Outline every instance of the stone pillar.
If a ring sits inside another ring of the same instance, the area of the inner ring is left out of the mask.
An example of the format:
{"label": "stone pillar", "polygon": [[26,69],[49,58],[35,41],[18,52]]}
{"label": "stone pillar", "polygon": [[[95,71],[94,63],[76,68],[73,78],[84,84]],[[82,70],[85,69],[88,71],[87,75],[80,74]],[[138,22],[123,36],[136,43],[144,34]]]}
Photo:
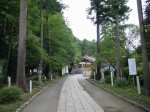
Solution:
{"label": "stone pillar", "polygon": [[103,83],[105,82],[104,71],[105,71],[102,67],[100,71],[101,73],[101,78],[100,82]]}

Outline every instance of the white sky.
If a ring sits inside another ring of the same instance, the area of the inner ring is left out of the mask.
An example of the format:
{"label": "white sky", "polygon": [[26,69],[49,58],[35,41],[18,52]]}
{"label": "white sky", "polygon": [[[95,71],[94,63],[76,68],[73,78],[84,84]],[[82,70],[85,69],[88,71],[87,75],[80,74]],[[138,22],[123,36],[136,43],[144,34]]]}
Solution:
{"label": "white sky", "polygon": [[[96,41],[96,26],[94,26],[93,21],[92,23],[90,19],[87,19],[87,15],[88,15],[86,11],[86,9],[90,7],[90,0],[62,0],[62,4],[63,2],[64,4],[69,6],[70,7],[66,10],[64,10],[64,14],[65,18],[69,21],[69,26],[72,30],[74,35],[75,36],[81,40],[85,39],[84,38],[88,40],[92,40],[95,39]],[[128,6],[133,10],[130,12],[129,21],[128,19],[127,23],[130,23],[138,25],[138,21],[137,6],[136,0],[128,0]],[[143,0],[141,1],[146,1],[144,0]]]}

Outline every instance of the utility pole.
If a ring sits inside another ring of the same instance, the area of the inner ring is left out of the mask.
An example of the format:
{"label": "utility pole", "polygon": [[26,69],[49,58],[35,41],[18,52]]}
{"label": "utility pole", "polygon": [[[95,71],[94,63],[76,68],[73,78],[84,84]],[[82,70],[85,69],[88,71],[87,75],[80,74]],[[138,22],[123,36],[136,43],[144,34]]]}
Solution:
{"label": "utility pole", "polygon": [[143,18],[142,5],[141,0],[137,0],[138,15],[139,19],[140,32],[141,42],[142,54],[143,68],[144,82],[144,93],[145,95],[149,95],[150,93],[150,82],[149,84],[150,79],[148,65],[148,55],[146,45],[146,41],[144,33],[144,25]]}

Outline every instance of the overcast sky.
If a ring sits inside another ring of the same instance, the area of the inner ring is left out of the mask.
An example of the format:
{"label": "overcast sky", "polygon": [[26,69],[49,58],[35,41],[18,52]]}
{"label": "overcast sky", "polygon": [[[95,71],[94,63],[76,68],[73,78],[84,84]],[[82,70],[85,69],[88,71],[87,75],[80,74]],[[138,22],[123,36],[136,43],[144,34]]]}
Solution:
{"label": "overcast sky", "polygon": [[[87,15],[88,15],[86,11],[86,9],[90,7],[90,0],[62,0],[62,4],[63,2],[64,4],[69,6],[66,11],[65,9],[64,11],[65,20],[66,18],[69,22],[69,26],[72,30],[74,35],[75,36],[81,40],[85,39],[90,40],[96,39],[96,26],[94,26],[93,22],[90,21],[92,20],[87,19]],[[137,5],[136,0],[129,0],[128,4],[127,4],[132,10],[130,14],[129,19],[127,22],[128,23],[137,24],[138,26],[138,22]],[[142,0],[144,1],[146,0]]]}

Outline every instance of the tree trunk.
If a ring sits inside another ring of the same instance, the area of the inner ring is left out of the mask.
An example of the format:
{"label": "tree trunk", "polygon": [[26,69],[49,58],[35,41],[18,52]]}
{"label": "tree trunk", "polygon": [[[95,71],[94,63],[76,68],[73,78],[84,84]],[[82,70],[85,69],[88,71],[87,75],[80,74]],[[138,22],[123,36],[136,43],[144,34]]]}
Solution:
{"label": "tree trunk", "polygon": [[26,92],[27,92],[27,88],[25,76],[25,66],[26,50],[26,23],[27,7],[27,0],[20,0],[20,12],[19,27],[19,43],[18,52],[17,67],[17,76],[16,80],[17,78],[16,82],[17,86],[18,86],[24,90]]}
{"label": "tree trunk", "polygon": [[[49,19],[48,10],[47,13],[47,36],[49,40],[48,43],[49,48],[48,51],[50,57],[51,55],[51,48],[50,35],[50,30]],[[49,79],[50,78],[52,74],[51,62],[50,64],[49,62],[48,67],[48,71],[49,69],[48,74]]]}
{"label": "tree trunk", "polygon": [[[99,26],[100,24],[99,19],[99,15],[97,10],[96,16],[97,20],[97,56],[99,56],[100,52],[100,30]],[[98,81],[101,77],[100,71],[100,67],[101,65],[99,60],[97,60],[97,76],[96,77]]]}
{"label": "tree trunk", "polygon": [[[43,50],[43,0],[41,0],[40,3],[40,20],[41,18],[40,25],[40,33],[41,43],[41,47]],[[40,65],[43,66],[43,60],[41,58],[40,63]]]}
{"label": "tree trunk", "polygon": [[[50,62],[49,65],[49,74],[51,77],[52,78],[51,74],[52,76],[52,67]],[[49,44],[48,42],[49,46],[49,56],[51,56],[51,41],[49,39]],[[48,38],[50,39],[50,27],[48,23]]]}
{"label": "tree trunk", "polygon": [[137,0],[138,13],[139,19],[140,32],[141,40],[142,54],[143,68],[144,82],[144,94],[146,95],[150,95],[150,82],[149,84],[150,80],[149,72],[148,65],[148,55],[146,45],[146,40],[144,36],[144,31],[143,18],[142,5],[141,0]]}
{"label": "tree trunk", "polygon": [[120,45],[119,32],[119,16],[117,12],[116,17],[116,68],[117,78],[121,77],[120,76]]}

